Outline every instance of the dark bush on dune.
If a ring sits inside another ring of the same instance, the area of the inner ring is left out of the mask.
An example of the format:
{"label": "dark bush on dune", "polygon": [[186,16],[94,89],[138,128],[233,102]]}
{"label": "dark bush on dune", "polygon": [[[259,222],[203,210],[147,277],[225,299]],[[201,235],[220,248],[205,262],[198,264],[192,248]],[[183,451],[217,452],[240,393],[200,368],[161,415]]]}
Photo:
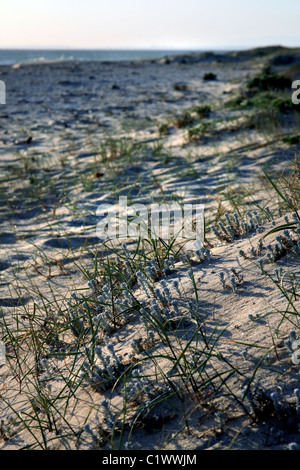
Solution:
{"label": "dark bush on dune", "polygon": [[291,83],[290,79],[284,76],[273,73],[268,69],[265,69],[263,72],[252,79],[247,83],[247,89],[256,89],[260,91],[277,90],[282,90],[291,87]]}
{"label": "dark bush on dune", "polygon": [[216,74],[209,72],[207,74],[206,72],[203,76],[203,80],[207,81],[212,80],[216,80],[217,78]]}

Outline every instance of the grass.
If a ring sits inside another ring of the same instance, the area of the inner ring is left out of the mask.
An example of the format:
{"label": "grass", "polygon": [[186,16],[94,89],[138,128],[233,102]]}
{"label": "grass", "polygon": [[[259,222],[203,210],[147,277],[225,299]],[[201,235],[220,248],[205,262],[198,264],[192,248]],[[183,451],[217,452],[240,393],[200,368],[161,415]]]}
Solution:
{"label": "grass", "polygon": [[263,68],[261,72],[251,79],[247,81],[245,85],[236,96],[228,101],[226,105],[234,109],[254,110],[253,116],[250,117],[250,121],[247,125],[254,128],[263,128],[259,123],[260,117],[262,121],[267,121],[270,123],[275,122],[277,127],[282,124],[287,117],[298,113],[300,108],[292,102],[291,95],[291,86],[292,82],[288,71],[281,75],[271,70],[270,66]]}
{"label": "grass", "polygon": [[160,136],[167,135],[169,132],[169,127],[167,123],[163,123],[159,125],[158,130]]}
{"label": "grass", "polygon": [[[163,424],[168,420],[161,412],[161,406],[172,406],[174,411],[168,415],[171,421],[180,414],[185,424],[184,429],[190,430],[189,406],[197,408],[225,393],[247,417],[251,417],[251,411],[243,398],[238,397],[232,386],[232,382],[244,376],[243,368],[232,362],[231,357],[225,354],[222,347],[227,328],[217,322],[213,325],[201,310],[195,258],[187,258],[184,263],[189,271],[193,295],[187,294],[180,280],[173,293],[168,278],[172,270],[164,274],[165,261],[169,260],[172,264],[180,262],[182,249],[173,238],[168,244],[163,239],[144,241],[140,239],[132,253],[125,247],[115,250],[111,245],[106,247],[112,254],[108,257],[94,257],[93,266],[88,270],[79,264],[80,270],[90,285],[65,300],[65,309],[59,300],[50,300],[37,289],[40,306],[35,300],[32,313],[25,304],[22,314],[17,314],[13,320],[14,326],[1,319],[2,337],[8,352],[7,358],[24,403],[12,405],[2,392],[2,399],[10,411],[12,422],[2,424],[2,439],[9,438],[11,432],[27,431],[32,439],[26,448],[49,450],[63,437],[73,439],[78,443],[87,438],[84,426],[79,431],[74,429],[68,417],[69,408],[79,391],[91,387],[97,395],[109,392],[108,398],[109,408],[104,410],[104,420],[89,444],[102,447],[111,442],[112,448],[122,449],[144,425],[153,426],[151,415],[160,416]],[[118,344],[115,337],[125,326],[137,321],[138,316],[140,324],[140,346],[127,357],[117,355],[114,351]],[[298,332],[298,311],[295,303],[299,295],[298,282],[293,282],[289,287],[269,277],[286,298],[288,305],[276,327],[277,332],[287,319]],[[288,196],[266,175],[271,185],[281,199],[292,209],[298,195],[293,185],[285,189],[296,193]],[[250,396],[251,384],[259,370],[269,349],[262,346],[263,357],[254,372],[243,397]],[[101,365],[99,361],[109,341],[114,344],[112,358]],[[102,319],[100,323],[94,319],[98,316]],[[139,290],[144,293],[141,300]],[[148,271],[151,265],[155,271]]]}
{"label": "grass", "polygon": [[189,128],[188,131],[188,135],[187,137],[189,142],[196,141],[202,137],[209,135],[212,133],[215,127],[213,122],[209,121],[202,121],[197,126]]}
{"label": "grass", "polygon": [[209,116],[211,112],[211,107],[208,105],[199,105],[194,107],[194,113],[195,111],[199,118],[205,118],[209,117]]}
{"label": "grass", "polygon": [[194,118],[192,116],[190,112],[186,111],[184,113],[176,118],[174,122],[174,126],[179,129],[184,128],[189,126],[194,122]]}
{"label": "grass", "polygon": [[134,153],[136,149],[135,143],[129,140],[125,139],[117,139],[108,137],[107,139],[100,143],[99,148],[99,153],[102,162],[106,163],[112,160],[117,159],[121,157],[125,157],[130,160],[133,158]]}

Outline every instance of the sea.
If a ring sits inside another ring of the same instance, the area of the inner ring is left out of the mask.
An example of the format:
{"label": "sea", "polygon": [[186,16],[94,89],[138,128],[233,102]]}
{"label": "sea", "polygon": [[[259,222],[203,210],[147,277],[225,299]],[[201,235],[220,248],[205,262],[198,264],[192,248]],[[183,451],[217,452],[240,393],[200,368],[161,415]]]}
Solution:
{"label": "sea", "polygon": [[[61,60],[92,61],[128,61],[140,59],[157,59],[172,55],[177,55],[189,53],[194,53],[207,52],[204,50],[152,50],[69,50],[60,50],[18,49],[0,49],[0,65],[11,65],[23,63]],[[227,52],[229,51],[212,51],[210,52]]]}

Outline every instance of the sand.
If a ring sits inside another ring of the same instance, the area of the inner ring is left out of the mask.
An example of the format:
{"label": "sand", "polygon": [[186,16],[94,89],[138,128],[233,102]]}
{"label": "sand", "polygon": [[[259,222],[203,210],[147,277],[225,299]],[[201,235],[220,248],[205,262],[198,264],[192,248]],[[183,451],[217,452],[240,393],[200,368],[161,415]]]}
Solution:
{"label": "sand", "polygon": [[[299,159],[299,146],[282,142],[282,135],[299,133],[299,119],[286,115],[278,126],[243,126],[249,117],[248,111],[227,108],[226,103],[274,56],[251,51],[246,53],[223,55],[204,54],[143,61],[113,63],[81,62],[54,62],[0,67],[0,79],[6,82],[6,104],[0,107],[0,163],[1,181],[0,256],[1,292],[0,305],[1,339],[7,346],[7,362],[0,367],[1,419],[0,449],[7,450],[27,447],[57,449],[111,449],[111,439],[95,443],[88,432],[79,433],[87,422],[94,433],[104,422],[101,401],[105,396],[116,410],[122,406],[123,395],[117,387],[103,393],[84,386],[74,388],[66,404],[60,392],[71,378],[75,383],[77,363],[71,354],[61,358],[54,356],[55,367],[49,393],[57,397],[57,425],[46,431],[47,442],[33,436],[34,423],[25,427],[33,408],[43,422],[46,418],[39,405],[32,406],[36,392],[34,377],[35,361],[48,356],[46,345],[35,358],[33,343],[28,341],[30,327],[41,327],[40,314],[48,304],[48,313],[64,316],[72,292],[87,292],[86,270],[93,269],[95,256],[103,256],[105,249],[96,234],[97,208],[102,203],[117,205],[119,196],[127,196],[129,204],[172,201],[204,204],[207,220],[212,224],[217,215],[232,211],[231,198],[244,210],[268,206],[274,218],[264,218],[259,230],[228,243],[217,239],[209,232],[210,259],[193,265],[199,299],[199,314],[205,321],[206,333],[219,338],[216,350],[227,359],[225,366],[239,371],[226,379],[222,393],[205,389],[200,401],[193,402],[190,396],[175,397],[160,404],[157,412],[162,424],[155,426],[153,416],[136,428],[129,439],[127,426],[120,448],[139,449],[204,450],[234,449],[245,450],[288,449],[291,442],[300,445],[294,392],[299,386],[299,364],[293,363],[291,352],[284,343],[293,328],[299,336],[299,257],[291,250],[275,263],[266,261],[265,274],[261,272],[258,261],[266,252],[254,255],[249,252],[269,230],[285,222],[285,215],[292,221],[291,208],[278,211],[280,198],[263,174],[263,168],[276,175],[291,174],[295,160]],[[188,127],[178,126],[178,119],[183,112],[205,104],[211,105],[210,126],[198,139],[188,139]],[[138,314],[108,338],[124,358],[128,360],[133,339],[147,334]],[[194,287],[188,276],[189,264],[178,258],[172,271],[164,278],[170,287],[174,279],[180,278],[187,300],[194,297]],[[244,401],[243,394],[248,385],[259,407],[272,403],[271,393],[276,392],[283,407],[280,412],[263,410],[257,419],[250,414],[249,395]],[[224,290],[218,277],[221,270],[230,278],[233,268],[241,275],[241,283],[234,292],[228,280]],[[281,267],[288,273],[282,285],[296,293],[290,300],[274,281],[274,269]],[[25,319],[17,343],[9,337],[8,331],[16,331],[16,318]],[[146,360],[140,374],[156,374]],[[135,296],[147,302],[144,292],[135,286]],[[202,80],[206,72],[216,73],[217,80]],[[277,233],[272,233],[264,244],[274,243]],[[193,323],[181,335],[191,335]],[[27,368],[30,373],[21,380],[17,379]],[[299,61],[299,51],[293,51],[295,62]],[[168,369],[168,361],[162,359],[161,367]],[[280,64],[274,69],[282,71],[287,65]],[[240,253],[240,249],[247,253],[246,260]],[[137,404],[131,404],[133,414]]]}

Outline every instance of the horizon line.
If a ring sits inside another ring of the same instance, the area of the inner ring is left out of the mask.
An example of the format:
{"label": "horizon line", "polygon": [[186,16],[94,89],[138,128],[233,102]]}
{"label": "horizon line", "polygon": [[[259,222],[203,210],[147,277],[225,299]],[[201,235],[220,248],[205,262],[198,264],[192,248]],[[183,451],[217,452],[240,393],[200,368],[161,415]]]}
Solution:
{"label": "horizon line", "polygon": [[218,50],[222,51],[231,50],[251,49],[272,47],[295,48],[299,48],[300,44],[294,46],[277,43],[278,44],[244,45],[239,46],[235,45],[230,45],[200,46],[192,46],[188,47],[180,46],[177,47],[173,46],[162,46],[136,47],[131,46],[125,47],[87,47],[65,46],[36,46],[32,45],[20,46],[14,46],[0,47],[0,50],[62,50],[85,51],[126,51],[130,50],[135,51],[181,51],[179,50],[186,51],[190,50],[195,51],[201,51]]}

